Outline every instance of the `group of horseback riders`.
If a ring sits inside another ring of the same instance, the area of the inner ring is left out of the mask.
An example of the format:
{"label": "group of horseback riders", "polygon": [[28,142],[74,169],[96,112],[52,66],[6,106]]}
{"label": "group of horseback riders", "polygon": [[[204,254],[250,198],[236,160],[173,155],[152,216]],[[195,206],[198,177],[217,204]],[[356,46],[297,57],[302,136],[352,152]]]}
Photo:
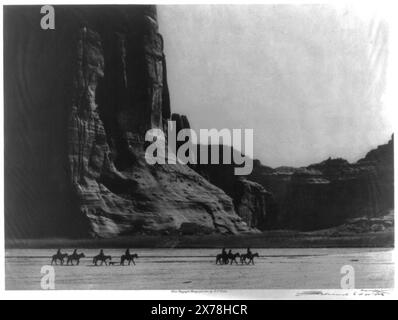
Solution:
{"label": "group of horseback riders", "polygon": [[[239,257],[240,264],[254,264],[254,258],[259,257],[259,253],[252,253],[249,246],[245,254],[236,253],[232,253],[232,249],[227,252],[225,248],[223,248],[221,254],[218,254],[216,258],[216,264],[223,264],[225,265],[234,263],[238,264],[237,258]],[[62,253],[60,249],[58,249],[57,253],[52,256],[51,266],[54,262],[57,265],[58,260],[62,266],[66,260],[66,264],[69,265],[69,264],[74,265],[74,261],[79,266],[80,259],[85,257],[84,253],[77,253],[77,249],[74,249],[73,253],[70,255],[66,253]],[[112,257],[109,255],[105,255],[103,249],[101,249],[98,255],[93,257],[93,263],[96,267],[100,262],[100,265],[115,265],[119,263],[115,262],[112,262]],[[135,265],[134,259],[139,257],[137,254],[131,254],[130,249],[126,249],[125,254],[121,256],[120,261],[120,265],[124,265],[127,261],[129,266],[132,262]]]}
{"label": "group of horseback riders", "polygon": [[249,246],[248,246],[246,254],[234,253],[233,254],[231,248],[227,253],[225,248],[223,248],[221,254],[216,255],[216,264],[223,264],[225,265],[230,264],[232,265],[234,261],[236,265],[238,263],[237,259],[239,256],[240,260],[240,264],[253,264],[254,266],[254,257],[259,257],[259,253],[252,253]]}
{"label": "group of horseback riders", "polygon": [[[56,254],[52,256],[51,266],[54,262],[57,266],[57,262],[58,260],[62,266],[67,258],[66,264],[69,265],[69,263],[74,266],[73,262],[76,261],[76,264],[79,265],[80,259],[85,257],[84,253],[77,253],[77,249],[74,249],[73,253],[70,255],[61,252],[61,249],[58,249]],[[97,266],[99,262],[102,266],[104,262],[106,265],[116,265],[117,263],[111,261],[112,257],[108,255],[105,255],[103,249],[101,249],[98,255],[93,257],[93,264]],[[139,257],[137,254],[131,254],[130,249],[126,249],[125,254],[121,256],[120,265],[124,265],[127,261],[129,266],[132,262],[135,265],[134,259]]]}

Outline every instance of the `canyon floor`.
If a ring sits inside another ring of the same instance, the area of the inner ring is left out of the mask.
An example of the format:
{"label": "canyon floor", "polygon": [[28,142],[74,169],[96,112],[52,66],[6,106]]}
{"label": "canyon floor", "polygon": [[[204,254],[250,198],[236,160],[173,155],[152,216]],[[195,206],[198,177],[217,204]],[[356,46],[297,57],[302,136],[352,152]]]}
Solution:
{"label": "canyon floor", "polygon": [[[342,266],[351,265],[355,272],[355,289],[392,288],[394,284],[394,270],[393,253],[392,249],[370,248],[353,248],[261,249],[252,250],[259,253],[260,257],[255,260],[255,265],[215,265],[215,259],[218,249],[156,249],[135,249],[139,256],[135,266],[92,266],[92,257],[98,253],[98,249],[82,249],[86,255],[81,261],[79,266],[54,266],[55,274],[55,290],[68,289],[170,289],[277,289],[341,289]],[[50,257],[56,249],[6,249],[6,277],[5,281],[7,290],[41,290],[41,267],[50,264]],[[114,261],[118,261],[123,253],[123,249],[106,249],[105,254],[111,255]],[[235,247],[234,251],[243,251]]]}

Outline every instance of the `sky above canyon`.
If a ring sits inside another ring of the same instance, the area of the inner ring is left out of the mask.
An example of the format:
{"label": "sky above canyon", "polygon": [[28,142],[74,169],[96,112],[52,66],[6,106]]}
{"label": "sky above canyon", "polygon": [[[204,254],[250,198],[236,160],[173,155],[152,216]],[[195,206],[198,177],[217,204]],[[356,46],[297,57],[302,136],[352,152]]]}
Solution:
{"label": "sky above canyon", "polygon": [[164,38],[172,111],[187,115],[193,129],[209,128],[254,128],[254,156],[268,166],[303,166],[324,160],[329,157],[341,157],[353,162],[362,157],[371,149],[388,141],[393,130],[389,115],[390,106],[385,98],[386,90],[385,80],[388,58],[388,24],[381,19],[374,17],[372,13],[348,8],[319,5],[278,5],[252,6],[234,5],[224,6],[216,5],[182,6],[158,6],[160,31]]}

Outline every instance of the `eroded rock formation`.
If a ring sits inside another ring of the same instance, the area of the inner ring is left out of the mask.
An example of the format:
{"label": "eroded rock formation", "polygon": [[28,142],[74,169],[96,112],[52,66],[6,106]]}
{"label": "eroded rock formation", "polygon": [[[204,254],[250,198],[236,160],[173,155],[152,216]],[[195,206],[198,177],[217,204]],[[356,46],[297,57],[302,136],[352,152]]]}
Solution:
{"label": "eroded rock formation", "polygon": [[[13,7],[6,9],[6,75],[7,79],[6,102],[10,112],[6,113],[9,142],[6,163],[8,189],[12,195],[6,203],[8,229],[7,236],[25,237],[66,235],[108,237],[141,233],[236,233],[253,231],[235,212],[232,199],[186,165],[148,165],[144,156],[146,130],[153,128],[167,129],[167,121],[171,118],[166,65],[162,37],[159,33],[155,6],[55,6],[56,19],[55,30],[40,30],[40,7]],[[18,146],[18,141],[26,141],[26,145]],[[21,184],[21,172],[25,176]],[[26,205],[19,199],[25,199]]]}
{"label": "eroded rock formation", "polygon": [[[143,17],[143,57],[135,56],[144,63],[141,76],[146,85],[137,100],[137,86],[130,95],[130,83],[134,83],[137,74],[129,69],[128,62],[132,60],[127,33],[110,34],[107,38],[107,43],[103,43],[103,35],[87,26],[80,28],[77,49],[77,66],[73,101],[69,126],[69,155],[73,185],[78,198],[81,214],[89,218],[93,235],[104,237],[138,233],[170,233],[174,232],[191,233],[210,232],[235,233],[251,230],[235,212],[232,201],[222,190],[211,184],[187,166],[178,164],[148,165],[144,158],[144,138],[146,130],[153,128],[165,128],[170,115],[162,37],[158,32],[155,9],[149,7]],[[119,68],[118,73],[114,70],[108,77],[106,63],[110,51]],[[106,85],[96,88],[103,77],[105,83],[118,82],[121,86],[117,92],[107,91]],[[108,100],[95,97],[99,89],[106,95],[117,94],[112,100],[116,102],[112,107],[106,104]],[[102,110],[112,114],[104,129]],[[108,43],[118,43],[115,49],[107,47]],[[141,119],[139,123],[133,120],[137,117]],[[108,146],[108,141],[112,142],[112,147]]]}
{"label": "eroded rock formation", "polygon": [[176,120],[178,129],[189,128],[187,117],[171,114],[165,57],[154,6],[55,6],[56,17],[55,30],[41,30],[40,25],[40,6],[6,6],[4,10],[5,174],[5,237],[33,237],[88,236],[109,237],[142,233],[236,233],[253,231],[250,226],[263,230],[273,228],[310,230],[338,225],[350,218],[363,217],[375,219],[394,209],[393,140],[369,153],[354,165],[340,159],[333,159],[303,168],[269,168],[255,161],[253,173],[243,181],[233,174],[234,165],[148,165],[144,159],[144,133],[151,128],[167,129],[167,119]]}
{"label": "eroded rock formation", "polygon": [[[277,211],[275,201],[273,195],[269,192],[260,184],[234,174],[235,164],[223,164],[223,157],[226,152],[230,152],[233,160],[233,153],[237,151],[230,147],[221,145],[218,150],[219,154],[220,164],[210,164],[210,158],[207,160],[208,164],[201,164],[190,166],[213,184],[225,191],[233,200],[236,213],[251,227],[261,230],[271,229],[275,224]],[[199,160],[200,158],[201,149],[207,148],[207,155],[211,155],[211,147],[204,145],[198,145],[197,150]]]}
{"label": "eroded rock formation", "polygon": [[388,143],[371,151],[362,159],[352,164],[343,159],[329,159],[320,163],[301,168],[290,168],[284,167],[273,169],[263,166],[257,162],[252,173],[249,178],[261,184],[274,195],[277,206],[276,211],[277,219],[272,228],[286,228],[304,230],[312,230],[331,227],[344,223],[348,219],[358,217],[367,217],[372,218],[382,216],[394,209],[394,175],[393,146],[394,142],[393,137]]}
{"label": "eroded rock formation", "polygon": [[241,178],[235,182],[233,199],[238,215],[250,226],[261,230],[265,230],[269,224],[269,219],[272,213],[267,211],[267,206],[269,206],[272,200],[272,194],[267,192],[260,184]]}

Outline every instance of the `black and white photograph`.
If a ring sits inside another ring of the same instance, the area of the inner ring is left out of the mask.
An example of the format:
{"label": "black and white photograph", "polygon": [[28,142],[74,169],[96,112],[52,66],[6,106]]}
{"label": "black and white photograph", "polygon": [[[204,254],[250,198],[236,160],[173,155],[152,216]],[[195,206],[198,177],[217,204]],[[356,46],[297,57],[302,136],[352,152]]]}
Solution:
{"label": "black and white photograph", "polygon": [[[392,76],[395,35],[389,7],[342,3],[270,3],[258,4],[230,3],[216,4],[124,4],[3,4],[3,167],[4,275],[4,292],[65,292],[114,291],[135,294],[161,292],[168,298],[253,299],[354,299],[395,297],[394,172],[394,136],[397,102]],[[159,305],[151,314],[165,314]],[[241,305],[235,314],[245,314],[246,308]]]}

